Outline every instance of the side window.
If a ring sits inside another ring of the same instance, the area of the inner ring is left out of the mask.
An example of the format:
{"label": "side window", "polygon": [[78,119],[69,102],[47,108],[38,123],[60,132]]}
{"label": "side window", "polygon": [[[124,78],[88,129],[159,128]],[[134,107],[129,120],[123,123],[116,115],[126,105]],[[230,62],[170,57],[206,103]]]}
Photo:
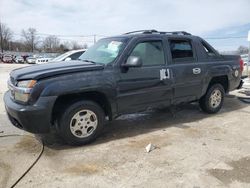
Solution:
{"label": "side window", "polygon": [[206,54],[211,57],[212,57],[216,56],[215,52],[204,42],[202,42],[203,49],[204,49]]}
{"label": "side window", "polygon": [[172,40],[168,41],[170,42],[170,48],[173,61],[174,60],[189,59],[194,57],[194,56],[191,43],[189,40]]}
{"label": "side window", "polygon": [[130,56],[137,56],[141,58],[143,63],[143,66],[156,65],[160,65],[165,64],[164,53],[163,46],[161,41],[150,41],[146,42],[142,42],[136,45],[132,52],[131,52]]}
{"label": "side window", "polygon": [[69,56],[71,59],[72,60],[76,60],[84,53],[82,52],[77,52]]}

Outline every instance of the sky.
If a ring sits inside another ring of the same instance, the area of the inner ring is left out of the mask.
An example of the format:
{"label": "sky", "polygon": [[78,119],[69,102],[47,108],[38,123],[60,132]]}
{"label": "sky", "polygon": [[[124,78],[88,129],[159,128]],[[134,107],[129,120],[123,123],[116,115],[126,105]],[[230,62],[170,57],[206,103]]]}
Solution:
{"label": "sky", "polygon": [[[41,34],[47,34],[60,35],[60,40],[77,40],[81,42],[92,43],[93,39],[92,35],[96,34],[99,37],[116,35],[135,30],[146,29],[154,29],[164,31],[184,30],[196,35],[204,37],[219,50],[231,50],[235,49],[240,45],[248,46],[247,37],[248,30],[250,30],[250,0],[169,0],[127,0],[123,1],[113,0],[41,0],[0,0],[0,20],[8,25],[14,32],[16,38],[20,37],[21,30],[33,27]],[[219,37],[231,37],[244,36],[247,38],[225,39],[208,39]],[[42,38],[47,35],[41,35]],[[87,36],[85,37],[76,37],[78,36]]]}

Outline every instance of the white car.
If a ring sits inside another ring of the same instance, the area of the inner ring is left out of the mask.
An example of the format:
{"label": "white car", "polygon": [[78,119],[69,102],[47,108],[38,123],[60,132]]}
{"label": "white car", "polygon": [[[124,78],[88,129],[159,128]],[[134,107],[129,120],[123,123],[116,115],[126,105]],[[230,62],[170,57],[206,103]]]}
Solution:
{"label": "white car", "polygon": [[27,63],[30,64],[35,64],[36,62],[36,58],[34,57],[28,57],[27,59]]}
{"label": "white car", "polygon": [[250,69],[250,60],[249,62],[248,54],[243,54],[242,56],[241,54],[241,59],[242,59],[244,64],[244,68],[242,74],[243,77],[245,77],[249,75]]}
{"label": "white car", "polygon": [[51,60],[50,62],[54,62],[65,61],[77,60],[87,49],[81,49],[79,50],[75,50],[69,51]]}
{"label": "white car", "polygon": [[36,64],[42,64],[47,63],[53,59],[54,58],[48,58],[42,57],[44,58],[37,58],[36,60]]}
{"label": "white car", "polygon": [[247,65],[250,66],[250,60],[248,56],[248,54],[243,54],[245,55],[241,55],[241,59],[243,60],[244,64],[245,67]]}

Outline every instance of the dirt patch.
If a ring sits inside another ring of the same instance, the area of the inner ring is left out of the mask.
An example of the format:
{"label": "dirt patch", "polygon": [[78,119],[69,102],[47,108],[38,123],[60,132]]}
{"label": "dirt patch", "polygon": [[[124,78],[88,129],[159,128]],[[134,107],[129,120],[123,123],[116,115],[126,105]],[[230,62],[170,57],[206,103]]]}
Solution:
{"label": "dirt patch", "polygon": [[5,187],[7,186],[7,183],[10,177],[11,171],[11,167],[10,165],[0,161],[0,186]]}
{"label": "dirt patch", "polygon": [[189,137],[196,138],[198,138],[202,136],[200,131],[198,129],[191,127],[190,128],[184,129],[184,134]]}
{"label": "dirt patch", "polygon": [[250,156],[248,157],[242,158],[236,161],[232,161],[228,163],[227,164],[234,168],[232,170],[216,169],[212,169],[208,170],[209,173],[218,179],[225,184],[229,184],[234,181],[242,182],[246,183],[250,183]]}
{"label": "dirt patch", "polygon": [[45,147],[45,149],[43,155],[50,157],[56,156],[60,151],[48,148],[49,147]]}
{"label": "dirt patch", "polygon": [[26,151],[28,153],[37,153],[40,149],[41,148],[40,144],[36,141],[34,137],[28,136],[23,136],[19,142],[15,144],[14,148],[18,150]]}
{"label": "dirt patch", "polygon": [[97,165],[95,164],[91,164],[92,163],[88,164],[77,164],[68,168],[64,169],[64,172],[77,175],[90,175],[100,172],[101,168]]}

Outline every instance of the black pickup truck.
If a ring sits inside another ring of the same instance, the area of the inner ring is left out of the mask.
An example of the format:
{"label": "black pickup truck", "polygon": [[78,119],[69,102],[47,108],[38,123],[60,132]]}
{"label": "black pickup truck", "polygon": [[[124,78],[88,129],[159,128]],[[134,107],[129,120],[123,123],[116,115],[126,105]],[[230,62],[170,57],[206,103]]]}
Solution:
{"label": "black pickup truck", "polygon": [[77,61],[53,63],[31,66],[14,70],[10,74],[10,78],[8,82],[9,90],[5,94],[4,99],[7,113],[12,124],[17,127],[33,133],[49,133],[54,126],[59,134],[70,144],[85,144],[91,142],[101,133],[106,120],[111,120],[123,114],[136,112],[151,108],[165,107],[189,102],[198,101],[202,110],[208,113],[216,113],[221,109],[225,93],[242,86],[241,76],[243,68],[243,62],[239,56],[227,55],[221,55],[203,39],[185,32],[159,32],[155,30],[145,30],[132,32],[117,36],[101,39],[84,53]]}

